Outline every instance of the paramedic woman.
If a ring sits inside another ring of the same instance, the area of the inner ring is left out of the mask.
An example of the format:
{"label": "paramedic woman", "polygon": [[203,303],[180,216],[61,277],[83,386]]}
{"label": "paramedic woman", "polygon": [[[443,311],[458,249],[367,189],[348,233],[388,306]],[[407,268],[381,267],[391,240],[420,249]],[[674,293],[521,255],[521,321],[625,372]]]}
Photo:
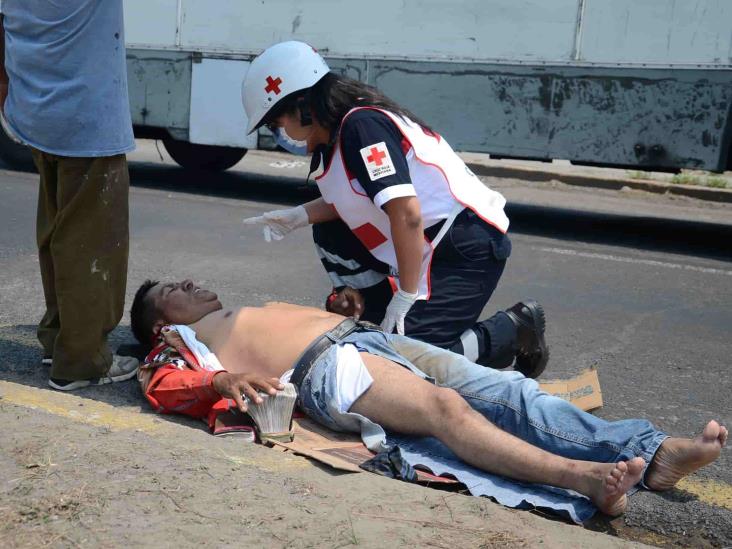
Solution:
{"label": "paramedic woman", "polygon": [[252,61],[242,86],[242,98],[250,133],[265,124],[273,133],[278,144],[294,154],[313,155],[311,173],[323,162],[323,173],[315,179],[322,197],[294,208],[267,212],[244,222],[263,226],[265,238],[278,240],[296,228],[312,224],[316,249],[335,289],[326,303],[329,310],[355,315],[380,324],[388,333],[394,331],[463,354],[472,360],[497,369],[511,365],[529,377],[537,377],[545,368],[549,354],[544,339],[544,311],[536,301],[526,300],[481,322],[476,322],[497,284],[511,250],[503,197],[483,184],[467,167],[443,138],[425,123],[369,85],[332,73],[323,58],[310,45],[292,40],[273,45]]}

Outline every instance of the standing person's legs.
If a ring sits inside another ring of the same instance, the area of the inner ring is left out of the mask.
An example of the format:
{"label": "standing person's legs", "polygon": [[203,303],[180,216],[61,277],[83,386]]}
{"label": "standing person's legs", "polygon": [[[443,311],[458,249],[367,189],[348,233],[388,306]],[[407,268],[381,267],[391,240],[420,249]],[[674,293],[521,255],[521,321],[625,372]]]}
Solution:
{"label": "standing person's legs", "polygon": [[109,369],[113,359],[107,344],[107,335],[117,325],[123,313],[128,253],[128,208],[129,176],[124,155],[95,158],[73,158],[35,153],[41,172],[41,196],[39,200],[38,244],[47,299],[48,310],[39,333],[45,351],[52,350],[53,361],[51,379],[70,381],[102,377]]}
{"label": "standing person's legs", "polygon": [[35,149],[31,149],[35,163],[40,175],[36,225],[36,234],[41,278],[44,292],[46,310],[37,328],[37,335],[43,349],[43,358],[48,359],[52,358],[55,343],[60,327],[58,305],[56,297],[54,266],[50,248],[51,237],[55,228],[55,221],[58,210],[57,199],[57,163],[53,157]]}

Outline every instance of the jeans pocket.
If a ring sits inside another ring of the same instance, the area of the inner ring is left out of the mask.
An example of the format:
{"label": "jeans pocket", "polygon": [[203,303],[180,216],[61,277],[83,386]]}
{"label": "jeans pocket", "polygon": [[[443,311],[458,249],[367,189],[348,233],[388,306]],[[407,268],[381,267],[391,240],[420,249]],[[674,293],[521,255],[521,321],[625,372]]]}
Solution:
{"label": "jeans pocket", "polygon": [[335,423],[328,413],[323,404],[319,402],[319,395],[315,395],[315,398],[306,398],[301,400],[300,404],[300,408],[304,414],[314,421],[331,429],[332,429]]}

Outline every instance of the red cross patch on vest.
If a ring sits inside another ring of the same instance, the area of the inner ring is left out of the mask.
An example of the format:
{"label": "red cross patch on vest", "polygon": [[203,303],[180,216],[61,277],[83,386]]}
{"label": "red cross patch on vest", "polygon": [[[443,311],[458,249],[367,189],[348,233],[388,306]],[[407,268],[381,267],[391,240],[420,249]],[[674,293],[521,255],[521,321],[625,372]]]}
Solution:
{"label": "red cross patch on vest", "polygon": [[374,181],[389,175],[395,174],[396,170],[390,157],[389,152],[384,142],[380,142],[360,149],[361,155],[367,169],[370,179]]}

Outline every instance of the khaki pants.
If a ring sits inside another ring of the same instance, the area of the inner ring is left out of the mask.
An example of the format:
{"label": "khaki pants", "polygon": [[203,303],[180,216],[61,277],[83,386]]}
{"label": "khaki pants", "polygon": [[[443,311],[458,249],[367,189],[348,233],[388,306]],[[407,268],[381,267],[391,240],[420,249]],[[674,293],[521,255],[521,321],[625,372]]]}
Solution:
{"label": "khaki pants", "polygon": [[91,158],[61,157],[33,149],[34,160],[40,174],[40,183],[37,220],[37,245],[46,305],[46,312],[38,326],[38,338],[43,347],[44,357],[54,358],[50,377],[67,380],[76,380],[100,377],[108,371],[112,358],[107,343],[107,335],[119,322],[123,314],[129,245],[128,210],[129,177],[125,155]]}

